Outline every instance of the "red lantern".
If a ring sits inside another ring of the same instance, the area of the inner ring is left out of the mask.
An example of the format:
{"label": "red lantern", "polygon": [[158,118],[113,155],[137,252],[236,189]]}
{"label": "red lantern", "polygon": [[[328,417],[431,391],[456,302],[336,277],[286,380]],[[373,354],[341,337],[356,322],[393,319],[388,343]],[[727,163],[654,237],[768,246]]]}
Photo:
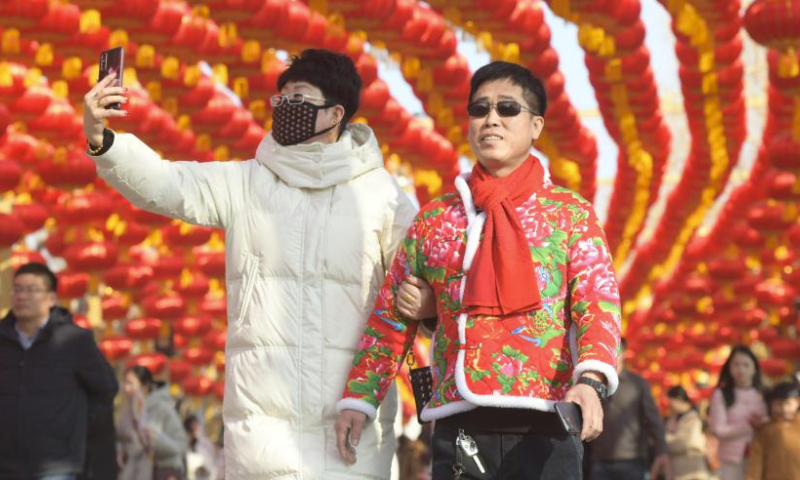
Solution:
{"label": "red lantern", "polygon": [[116,263],[118,254],[116,247],[113,243],[106,241],[101,242],[83,242],[70,245],[65,251],[63,255],[69,266],[73,271],[95,272],[111,268]]}
{"label": "red lantern", "polygon": [[43,206],[38,204],[15,204],[13,207],[13,211],[25,226],[27,232],[32,232],[42,228],[42,227],[49,216],[48,210]]}
{"label": "red lantern", "polygon": [[167,364],[167,357],[160,353],[147,353],[145,354],[141,354],[134,357],[128,362],[128,368],[137,365],[147,368],[153,375],[157,375],[163,371]]}
{"label": "red lantern", "polygon": [[123,318],[127,316],[129,308],[129,302],[123,295],[118,292],[112,292],[111,294],[104,296],[101,303],[102,307],[103,317],[105,321],[109,321]]}
{"label": "red lantern", "polygon": [[191,273],[186,270],[181,276],[179,281],[174,285],[174,289],[185,298],[191,300],[200,300],[209,290],[210,284],[207,278],[201,272],[195,272]]}
{"label": "red lantern", "polygon": [[137,340],[154,340],[159,336],[162,325],[162,321],[156,318],[139,318],[128,320],[125,324],[125,331],[130,338]]}
{"label": "red lantern", "polygon": [[791,367],[787,361],[783,359],[773,358],[767,358],[759,361],[762,372],[769,377],[774,378],[780,378],[790,373]]}
{"label": "red lantern", "polygon": [[[16,161],[0,159],[0,191],[9,191],[15,188],[19,182],[22,176],[22,168]],[[0,131],[0,137],[3,137],[4,129]]]}
{"label": "red lantern", "polygon": [[117,264],[103,275],[103,282],[117,291],[128,292],[142,288],[150,282],[153,278],[153,268],[145,265]]}
{"label": "red lantern", "polygon": [[15,213],[8,214],[0,213],[0,248],[5,248],[9,247],[18,241],[23,235],[25,231],[25,226]]}
{"label": "red lantern", "polygon": [[162,295],[157,295],[151,296],[142,301],[141,305],[145,313],[149,316],[159,318],[166,320],[174,320],[185,314],[186,306],[184,299],[179,295],[173,292]]}
{"label": "red lantern", "polygon": [[195,248],[193,251],[196,259],[196,263],[199,269],[207,276],[213,278],[223,278],[225,275],[225,255],[223,251],[206,251]]}
{"label": "red lantern", "polygon": [[183,353],[183,358],[193,366],[200,367],[208,366],[214,358],[215,352],[205,347],[192,347],[187,349]]}
{"label": "red lantern", "polygon": [[213,381],[204,376],[195,376],[186,379],[183,383],[183,389],[185,394],[192,396],[200,397],[208,395],[212,390],[214,385]]}
{"label": "red lantern", "polygon": [[99,344],[99,348],[106,358],[112,363],[128,356],[132,348],[132,343],[129,338],[120,336],[113,336],[101,340]]}
{"label": "red lantern", "polygon": [[89,284],[89,275],[85,273],[78,273],[63,271],[58,274],[58,296],[65,299],[71,299],[80,298],[86,295]]}
{"label": "red lantern", "polygon": [[798,46],[797,27],[800,23],[800,2],[790,0],[786,1],[755,0],[747,9],[744,15],[744,25],[753,40],[767,47],[777,50],[784,50]]}
{"label": "red lantern", "polygon": [[170,361],[168,365],[170,382],[175,383],[180,383],[191,375],[191,370],[192,366],[184,360],[177,358]]}
{"label": "red lantern", "polygon": [[203,345],[213,350],[218,351],[224,351],[226,343],[227,337],[227,332],[224,330],[212,330],[205,334],[203,338]]}
{"label": "red lantern", "polygon": [[66,190],[85,186],[92,183],[96,178],[96,168],[94,162],[88,158],[83,151],[75,150],[66,151],[62,149],[58,149],[54,158],[48,161],[42,160],[37,166],[37,171],[41,177],[47,184]]}
{"label": "red lantern", "polygon": [[199,315],[197,316],[185,316],[173,322],[174,332],[187,337],[198,337],[203,335],[212,329],[212,322],[210,317],[203,315]]}

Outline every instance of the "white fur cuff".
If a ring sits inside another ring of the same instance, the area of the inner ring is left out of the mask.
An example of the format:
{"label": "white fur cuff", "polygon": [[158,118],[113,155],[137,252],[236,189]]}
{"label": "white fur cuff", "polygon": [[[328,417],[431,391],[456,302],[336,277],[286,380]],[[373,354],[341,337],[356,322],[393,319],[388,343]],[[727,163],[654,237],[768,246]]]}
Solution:
{"label": "white fur cuff", "polygon": [[366,414],[369,420],[374,420],[377,415],[377,409],[370,404],[362,400],[354,398],[345,398],[338,401],[335,408],[337,413],[340,413],[346,409],[358,411]]}
{"label": "white fur cuff", "polygon": [[618,387],[619,380],[616,370],[612,365],[596,360],[587,360],[578,364],[575,368],[573,374],[573,380],[576,381],[584,373],[590,371],[594,371],[604,374],[607,380],[608,394],[610,395],[614,394]]}

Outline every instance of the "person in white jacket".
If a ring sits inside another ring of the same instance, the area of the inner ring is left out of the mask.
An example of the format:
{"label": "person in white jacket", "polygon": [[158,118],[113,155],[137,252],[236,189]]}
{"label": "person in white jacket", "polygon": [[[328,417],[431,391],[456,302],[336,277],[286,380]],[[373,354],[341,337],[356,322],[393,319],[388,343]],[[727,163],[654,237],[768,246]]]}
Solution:
{"label": "person in white jacket", "polygon": [[[125,88],[111,86],[112,76],[102,80],[84,97],[84,127],[90,157],[96,162],[98,174],[137,207],[195,224],[226,230],[226,284],[228,304],[228,331],[224,409],[226,479],[387,479],[395,446],[394,422],[397,401],[389,401],[361,438],[359,464],[349,466],[339,458],[333,426],[336,418],[335,403],[341,396],[366,320],[395,252],[416,210],[383,165],[381,150],[370,127],[348,123],[358,108],[361,81],[350,58],[324,50],[305,50],[278,78],[279,95],[271,97],[273,126],[252,160],[208,163],[167,161],[132,134],[117,134],[104,128],[104,119],[124,116]],[[123,110],[104,108],[121,101]]]}

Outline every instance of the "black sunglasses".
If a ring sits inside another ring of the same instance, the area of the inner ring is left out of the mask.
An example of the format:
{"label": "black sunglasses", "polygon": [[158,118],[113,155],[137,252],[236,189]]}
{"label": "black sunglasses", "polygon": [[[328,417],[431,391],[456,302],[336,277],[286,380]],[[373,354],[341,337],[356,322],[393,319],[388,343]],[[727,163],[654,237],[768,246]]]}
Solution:
{"label": "black sunglasses", "polygon": [[539,115],[536,112],[520,104],[519,102],[511,100],[503,100],[494,104],[483,101],[479,101],[468,104],[467,108],[467,112],[470,117],[481,118],[488,116],[492,108],[494,108],[500,117],[513,117],[519,115],[523,109],[535,115]]}

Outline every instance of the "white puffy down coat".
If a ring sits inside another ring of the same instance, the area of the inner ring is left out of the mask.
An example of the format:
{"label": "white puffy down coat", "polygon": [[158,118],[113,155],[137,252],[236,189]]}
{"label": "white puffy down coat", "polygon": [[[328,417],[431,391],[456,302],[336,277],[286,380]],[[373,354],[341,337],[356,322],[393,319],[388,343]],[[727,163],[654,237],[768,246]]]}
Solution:
{"label": "white puffy down coat", "polygon": [[358,448],[358,462],[353,466],[344,465],[337,452],[334,428],[335,404],[340,399],[357,344],[393,256],[416,210],[384,167],[382,155],[372,131],[363,125],[350,125],[337,143],[281,147],[268,135],[259,146],[253,161],[203,163],[162,161],[159,155],[132,134],[116,134],[113,146],[103,155],[95,158],[99,175],[139,208],[202,225],[226,230],[226,281],[228,300],[228,331],[224,409],[226,480],[304,479],[388,479],[395,446],[394,422],[397,400],[385,401],[377,421],[369,423]]}

